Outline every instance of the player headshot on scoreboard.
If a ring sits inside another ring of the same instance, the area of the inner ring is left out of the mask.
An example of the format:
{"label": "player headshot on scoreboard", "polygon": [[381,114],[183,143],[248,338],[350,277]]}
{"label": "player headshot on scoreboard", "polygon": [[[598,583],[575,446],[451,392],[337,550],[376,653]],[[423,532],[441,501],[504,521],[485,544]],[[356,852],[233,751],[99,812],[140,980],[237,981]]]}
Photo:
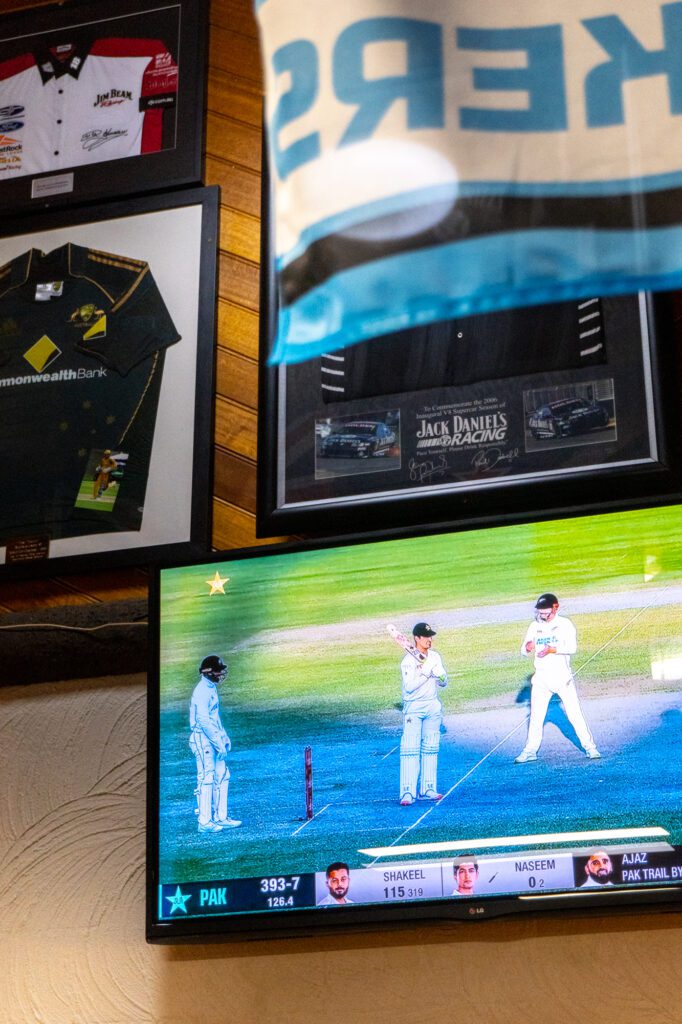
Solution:
{"label": "player headshot on scoreboard", "polygon": [[597,850],[589,856],[584,868],[586,879],[581,883],[581,887],[591,887],[595,888],[613,885],[613,876],[614,870],[611,858],[605,850]]}
{"label": "player headshot on scoreboard", "polygon": [[318,902],[320,906],[328,906],[350,904],[354,903],[348,896],[350,884],[350,870],[347,863],[339,861],[331,864],[326,868],[325,877],[328,894]]}
{"label": "player headshot on scoreboard", "polygon": [[479,875],[479,869],[477,860],[473,857],[461,858],[453,862],[453,873],[455,885],[452,894],[454,896],[470,896],[474,894]]}

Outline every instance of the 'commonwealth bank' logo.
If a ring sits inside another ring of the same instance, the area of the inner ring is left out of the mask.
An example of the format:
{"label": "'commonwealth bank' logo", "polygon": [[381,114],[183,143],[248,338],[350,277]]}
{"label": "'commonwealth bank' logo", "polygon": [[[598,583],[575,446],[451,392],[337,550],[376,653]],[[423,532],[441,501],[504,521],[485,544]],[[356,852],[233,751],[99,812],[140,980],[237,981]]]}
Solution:
{"label": "'commonwealth bank' logo", "polygon": [[40,339],[25,352],[23,356],[33,369],[39,372],[45,371],[61,355],[61,351],[58,347],[47,335],[43,335]]}

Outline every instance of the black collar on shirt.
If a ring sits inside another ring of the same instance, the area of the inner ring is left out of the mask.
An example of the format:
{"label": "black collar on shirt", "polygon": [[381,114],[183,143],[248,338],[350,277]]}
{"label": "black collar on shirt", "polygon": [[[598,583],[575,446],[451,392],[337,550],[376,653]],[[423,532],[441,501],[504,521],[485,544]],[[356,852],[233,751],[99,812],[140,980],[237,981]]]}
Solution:
{"label": "black collar on shirt", "polygon": [[34,55],[43,84],[45,84],[53,78],[58,79],[67,74],[77,80],[81,72],[89,51],[89,46],[76,43],[73,48],[73,52],[69,58],[62,62],[55,57],[51,51],[55,48],[44,45],[34,51]]}

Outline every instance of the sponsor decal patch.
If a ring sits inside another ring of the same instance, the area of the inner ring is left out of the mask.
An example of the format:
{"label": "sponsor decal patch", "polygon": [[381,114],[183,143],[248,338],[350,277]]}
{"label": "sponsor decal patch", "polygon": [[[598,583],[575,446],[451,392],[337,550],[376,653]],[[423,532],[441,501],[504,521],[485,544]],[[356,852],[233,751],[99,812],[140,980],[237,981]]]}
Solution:
{"label": "sponsor decal patch", "polygon": [[23,354],[25,360],[37,371],[41,373],[54,363],[57,358],[61,355],[61,351],[58,347],[47,335],[44,335]]}
{"label": "sponsor decal patch", "polygon": [[94,339],[106,337],[106,315],[102,315],[83,335],[83,340],[94,340]]}
{"label": "sponsor decal patch", "polygon": [[127,101],[133,101],[132,92],[128,90],[120,90],[112,87],[107,93],[98,94],[93,106],[99,108],[122,104]]}

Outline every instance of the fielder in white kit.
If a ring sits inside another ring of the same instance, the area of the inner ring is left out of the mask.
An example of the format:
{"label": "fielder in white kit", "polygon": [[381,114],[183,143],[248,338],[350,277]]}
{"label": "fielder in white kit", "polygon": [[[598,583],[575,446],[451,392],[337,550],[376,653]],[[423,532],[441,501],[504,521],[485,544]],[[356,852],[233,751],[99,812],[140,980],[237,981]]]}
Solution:
{"label": "fielder in white kit", "polygon": [[558,615],[559,603],[555,594],[545,593],[540,596],[535,605],[535,618],[528,628],[520,652],[526,657],[533,656],[535,670],[531,680],[530,716],[526,744],[515,760],[518,764],[537,760],[537,752],[541,745],[545,719],[551,698],[555,694],[560,698],[565,712],[588,758],[597,759],[601,756],[583,714],[571,669],[570,658],[577,650],[577,636],[575,627],[568,618]]}
{"label": "fielder in white kit", "polygon": [[440,655],[431,648],[432,638],[437,633],[426,622],[419,622],[413,628],[415,653],[407,653],[401,663],[403,710],[403,729],[400,746],[400,804],[405,807],[414,803],[419,790],[419,799],[438,800],[442,795],[437,788],[437,765],[442,717],[442,706],[439,696],[439,689],[447,686],[448,677]]}
{"label": "fielder in white kit", "polygon": [[198,831],[202,833],[216,833],[228,828],[241,826],[241,821],[228,817],[228,791],[230,772],[226,762],[226,757],[231,748],[231,742],[221,722],[217,684],[225,679],[228,673],[228,667],[218,655],[209,655],[202,660],[200,667],[200,680],[194,688],[191,699],[189,717],[191,731],[189,745],[196,759],[197,775]]}

